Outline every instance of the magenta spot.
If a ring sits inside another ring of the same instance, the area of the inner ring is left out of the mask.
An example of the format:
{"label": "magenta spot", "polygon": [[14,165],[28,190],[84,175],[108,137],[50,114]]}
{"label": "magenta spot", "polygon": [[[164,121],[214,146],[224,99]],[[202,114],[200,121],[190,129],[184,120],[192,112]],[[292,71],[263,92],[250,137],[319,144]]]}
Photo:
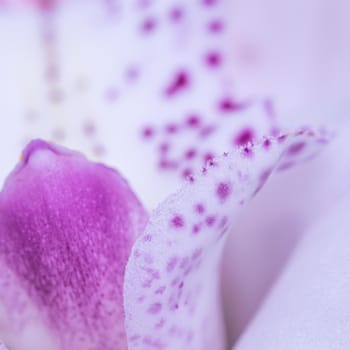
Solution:
{"label": "magenta spot", "polygon": [[193,225],[192,229],[192,233],[195,235],[199,233],[201,228],[199,224],[194,224],[196,225]]}
{"label": "magenta spot", "polygon": [[167,269],[167,272],[172,272],[176,266],[178,262],[178,258],[175,256],[173,257],[168,261],[166,269]]}
{"label": "magenta spot", "polygon": [[44,12],[51,12],[55,8],[57,4],[57,0],[37,0],[36,3],[40,10]]}
{"label": "magenta spot", "polygon": [[180,228],[184,227],[184,221],[183,217],[179,215],[175,215],[172,219],[171,221],[171,225],[176,228]]}
{"label": "magenta spot", "polygon": [[86,137],[90,137],[94,136],[96,132],[96,128],[95,124],[91,121],[86,121],[83,125],[83,133],[84,133]]}
{"label": "magenta spot", "polygon": [[216,126],[214,125],[206,125],[208,126],[204,126],[201,130],[200,133],[200,137],[205,138],[206,138],[215,132],[216,128]]}
{"label": "magenta spot", "polygon": [[242,156],[248,158],[254,157],[252,156],[254,155],[253,148],[248,146],[244,146],[241,151],[242,152]]}
{"label": "magenta spot", "polygon": [[197,115],[191,115],[187,117],[186,121],[186,125],[191,128],[196,128],[200,126],[201,122],[201,118]]}
{"label": "magenta spot", "polygon": [[169,97],[170,97],[178,93],[183,90],[189,86],[190,80],[189,74],[185,71],[181,70],[182,71],[177,72],[171,82],[165,90],[165,94]]}
{"label": "magenta spot", "polygon": [[138,67],[136,66],[131,66],[127,68],[125,72],[125,77],[130,81],[135,81],[140,75],[140,71]]}
{"label": "magenta spot", "polygon": [[178,168],[179,166],[179,164],[177,162],[165,159],[161,159],[158,164],[159,168],[165,170],[174,170]]}
{"label": "magenta spot", "polygon": [[281,134],[283,135],[278,136],[277,140],[279,143],[283,143],[287,138],[287,135],[285,134]]}
{"label": "magenta spot", "polygon": [[203,214],[205,212],[205,208],[203,204],[201,203],[199,203],[195,205],[195,211],[199,214]]}
{"label": "magenta spot", "polygon": [[246,128],[239,132],[239,133],[234,139],[234,144],[238,146],[246,145],[248,143],[253,141],[254,137],[254,131],[250,128]]}
{"label": "magenta spot", "polygon": [[279,171],[283,171],[289,169],[296,164],[293,162],[284,162],[286,163],[282,163],[277,169]]}
{"label": "magenta spot", "polygon": [[218,0],[202,0],[202,4],[206,6],[213,6],[217,4]]}
{"label": "magenta spot", "polygon": [[155,290],[155,294],[160,295],[162,295],[166,289],[166,287],[164,286],[162,286],[160,287]]}
{"label": "magenta spot", "polygon": [[215,52],[208,52],[205,57],[205,61],[207,64],[209,66],[213,68],[219,67],[222,62],[222,58],[220,54],[221,53]]}
{"label": "magenta spot", "polygon": [[169,134],[173,134],[177,132],[178,132],[179,128],[180,127],[176,124],[172,123],[165,125],[165,132]]}
{"label": "magenta spot", "polygon": [[148,234],[143,237],[143,242],[151,242],[152,240],[152,235]]}
{"label": "magenta spot", "polygon": [[207,216],[205,220],[207,225],[209,226],[213,226],[214,222],[215,224],[216,218],[216,217],[212,215],[208,216]]}
{"label": "magenta spot", "polygon": [[183,8],[179,7],[175,7],[170,11],[169,15],[170,19],[176,22],[180,21],[183,17],[184,16],[184,12]]}
{"label": "magenta spot", "polygon": [[159,147],[159,151],[163,154],[167,153],[168,152],[170,148],[170,144],[166,142],[164,142],[160,144]]}
{"label": "magenta spot", "polygon": [[218,19],[214,19],[216,20],[212,20],[208,25],[208,30],[212,33],[219,33],[223,30],[224,26],[222,21]]}
{"label": "magenta spot", "polygon": [[213,161],[214,157],[215,157],[213,153],[208,152],[204,154],[203,159],[204,163],[206,164],[212,161]]}
{"label": "magenta spot", "polygon": [[182,172],[182,177],[185,179],[191,179],[192,173],[193,175],[193,170],[190,168],[185,168]]}
{"label": "magenta spot", "polygon": [[159,320],[155,326],[156,329],[158,329],[162,328],[165,324],[165,319],[163,318]]}
{"label": "magenta spot", "polygon": [[271,147],[271,140],[269,139],[265,139],[263,142],[263,148],[268,149]]}
{"label": "magenta spot", "polygon": [[147,126],[143,128],[142,133],[142,137],[146,139],[150,139],[155,135],[155,131],[153,127],[149,126]]}
{"label": "magenta spot", "polygon": [[185,158],[189,160],[193,159],[195,158],[197,154],[197,150],[193,148],[189,149],[185,152]]}
{"label": "magenta spot", "polygon": [[298,154],[305,148],[306,144],[303,142],[300,142],[293,144],[288,148],[287,153],[289,155],[294,156]]}
{"label": "magenta spot", "polygon": [[241,111],[247,107],[247,103],[245,102],[237,102],[230,98],[223,98],[223,99],[219,101],[218,106],[219,109],[222,113],[235,112]]}
{"label": "magenta spot", "polygon": [[216,193],[220,200],[221,201],[223,202],[231,195],[232,191],[232,187],[230,183],[229,183],[222,182],[218,184],[216,189]]}
{"label": "magenta spot", "polygon": [[146,33],[149,33],[153,31],[156,27],[157,23],[155,19],[153,18],[148,18],[144,20],[141,26],[142,31]]}
{"label": "magenta spot", "polygon": [[149,313],[155,315],[153,314],[157,314],[161,311],[162,307],[162,304],[160,303],[155,303],[153,304],[149,307],[148,312]]}

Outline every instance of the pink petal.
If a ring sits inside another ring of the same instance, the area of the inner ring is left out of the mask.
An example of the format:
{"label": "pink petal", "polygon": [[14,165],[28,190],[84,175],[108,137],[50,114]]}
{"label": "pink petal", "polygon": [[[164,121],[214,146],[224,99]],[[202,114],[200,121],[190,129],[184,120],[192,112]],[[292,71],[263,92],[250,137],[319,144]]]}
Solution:
{"label": "pink petal", "polygon": [[285,135],[275,139],[268,139],[255,146],[242,147],[220,159],[215,159],[210,165],[198,178],[192,178],[187,186],[163,202],[152,215],[144,234],[135,243],[126,270],[125,289],[126,327],[130,350],[163,349],[219,350],[225,348],[225,341],[219,285],[221,253],[227,237],[227,232],[232,229],[240,209],[260,190],[272,172],[284,170],[299,162],[314,156],[326,141],[325,136],[305,130],[289,136]]}
{"label": "pink petal", "polygon": [[[213,157],[231,149],[238,143],[244,143],[271,133],[276,123],[266,108],[264,99],[238,95],[230,62],[230,50],[231,44],[229,26],[231,15],[228,11],[229,5],[225,0],[208,5],[205,1],[128,1],[122,2],[93,0],[88,2],[77,0],[59,3],[56,10],[43,13],[32,9],[4,11],[0,17],[0,44],[5,56],[0,69],[0,74],[7,83],[0,85],[0,92],[5,102],[3,114],[11,117],[9,130],[0,135],[0,141],[6,149],[18,149],[24,140],[39,136],[80,150],[92,157],[117,166],[126,176],[149,207],[153,207],[166,195],[176,190],[183,180]],[[25,59],[17,53],[25,53]]]}
{"label": "pink petal", "polygon": [[5,312],[0,317],[0,332],[10,349],[22,350],[33,349],[39,350],[58,349],[126,349],[124,330],[124,317],[122,289],[125,267],[133,242],[143,229],[147,218],[146,213],[128,185],[117,172],[102,165],[89,162],[80,154],[38,140],[30,143],[25,149],[20,163],[7,180],[0,197],[0,309]]}
{"label": "pink petal", "polygon": [[0,341],[0,350],[8,350],[4,344]]}
{"label": "pink petal", "polygon": [[337,349],[348,349],[350,345],[349,325],[350,321],[350,303],[349,299],[350,289],[349,280],[350,276],[349,269],[350,244],[349,233],[350,226],[349,215],[350,197],[348,191],[343,194],[343,199],[334,205],[333,210],[327,212],[319,219],[318,223],[311,228],[291,259],[286,269],[259,312],[235,349],[239,350],[254,349],[258,348],[262,350],[273,349],[289,350],[302,349],[316,349],[320,350]]}

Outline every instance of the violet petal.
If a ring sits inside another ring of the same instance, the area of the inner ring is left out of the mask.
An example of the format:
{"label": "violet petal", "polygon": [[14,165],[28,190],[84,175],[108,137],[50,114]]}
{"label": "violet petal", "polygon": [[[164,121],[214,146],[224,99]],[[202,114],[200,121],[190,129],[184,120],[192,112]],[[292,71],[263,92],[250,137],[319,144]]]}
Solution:
{"label": "violet petal", "polygon": [[122,290],[125,266],[133,243],[144,227],[147,216],[142,206],[124,179],[114,170],[102,165],[89,162],[82,155],[39,140],[31,142],[24,151],[21,162],[7,180],[0,197],[0,305],[5,314],[4,330],[0,324],[0,332],[4,332],[4,339],[9,347],[17,350],[38,349],[47,350],[49,345],[22,344],[21,335],[26,333],[27,328],[37,323],[47,333],[53,349],[126,349]]}

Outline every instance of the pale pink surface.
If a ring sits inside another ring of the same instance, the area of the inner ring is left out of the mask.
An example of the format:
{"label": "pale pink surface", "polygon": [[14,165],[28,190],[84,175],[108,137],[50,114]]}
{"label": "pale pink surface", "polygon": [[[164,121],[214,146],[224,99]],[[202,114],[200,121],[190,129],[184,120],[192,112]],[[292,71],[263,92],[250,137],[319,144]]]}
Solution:
{"label": "pale pink surface", "polygon": [[350,303],[349,298],[350,289],[349,254],[349,211],[350,201],[349,192],[345,192],[342,200],[335,205],[317,224],[310,227],[308,233],[294,253],[290,262],[284,270],[276,285],[242,338],[234,348],[238,350],[254,349],[258,348],[262,350],[273,349],[289,350],[302,349],[316,349],[320,350],[337,349],[348,349],[350,345],[349,327],[350,323],[349,316]]}

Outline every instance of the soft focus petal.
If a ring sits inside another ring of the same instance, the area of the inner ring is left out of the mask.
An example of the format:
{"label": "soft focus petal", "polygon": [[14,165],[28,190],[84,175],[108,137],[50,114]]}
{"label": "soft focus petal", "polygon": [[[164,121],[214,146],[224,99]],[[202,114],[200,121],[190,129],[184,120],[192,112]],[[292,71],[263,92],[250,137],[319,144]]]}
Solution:
{"label": "soft focus petal", "polygon": [[134,246],[126,269],[125,290],[126,325],[130,350],[141,349],[163,349],[172,350],[185,349],[198,350],[225,349],[225,337],[221,309],[221,299],[219,287],[221,253],[227,236],[226,232],[231,229],[242,206],[252,198],[261,188],[274,170],[282,171],[301,161],[309,159],[325,144],[324,134],[319,135],[307,130],[288,136],[282,136],[274,140],[267,139],[259,145],[240,148],[235,152],[211,163],[198,178],[190,178],[190,183],[177,193],[165,200],[153,214],[143,236],[139,238]]}
{"label": "soft focus petal", "polygon": [[6,346],[0,341],[0,350],[7,350]]}
{"label": "soft focus petal", "polygon": [[349,191],[344,199],[315,226],[306,237],[298,248],[285,271],[255,319],[235,349],[242,350],[259,349],[263,350],[278,349],[284,350],[307,349],[327,350],[332,349],[348,349],[350,345],[350,336],[349,332],[350,320],[350,302],[349,298],[350,290],[350,238],[349,234],[350,224],[349,216],[350,198]]}
{"label": "soft focus petal", "polygon": [[281,174],[272,181],[268,182],[256,198],[244,208],[225,247],[223,265],[224,275],[230,277],[223,280],[224,301],[230,344],[234,343],[247,326],[281,272],[300,240],[307,234],[308,228],[323,215],[331,210],[344,194],[350,191],[349,175],[350,171],[350,159],[348,155],[348,148],[350,133],[350,125],[340,131],[327,147],[316,159]]}
{"label": "soft focus petal", "polygon": [[133,243],[144,227],[147,215],[128,185],[117,172],[100,164],[90,163],[80,154],[40,141],[33,141],[25,149],[22,160],[7,180],[0,197],[0,334],[10,349],[21,350],[80,349],[103,350],[126,349],[122,290],[125,266]]}
{"label": "soft focus petal", "polygon": [[3,54],[0,74],[7,83],[0,85],[0,92],[5,102],[1,115],[11,117],[10,125],[0,133],[0,143],[7,149],[18,149],[24,140],[39,137],[56,141],[79,150],[95,158],[117,166],[126,176],[148,207],[153,208],[168,194],[176,190],[181,180],[214,156],[220,155],[235,146],[270,133],[275,124],[268,101],[258,101],[254,98],[237,96],[234,75],[228,55],[231,46],[228,29],[231,18],[228,1],[124,1],[77,0],[59,3],[52,11],[39,12],[29,6],[19,10],[8,9],[0,13],[0,44]]}

